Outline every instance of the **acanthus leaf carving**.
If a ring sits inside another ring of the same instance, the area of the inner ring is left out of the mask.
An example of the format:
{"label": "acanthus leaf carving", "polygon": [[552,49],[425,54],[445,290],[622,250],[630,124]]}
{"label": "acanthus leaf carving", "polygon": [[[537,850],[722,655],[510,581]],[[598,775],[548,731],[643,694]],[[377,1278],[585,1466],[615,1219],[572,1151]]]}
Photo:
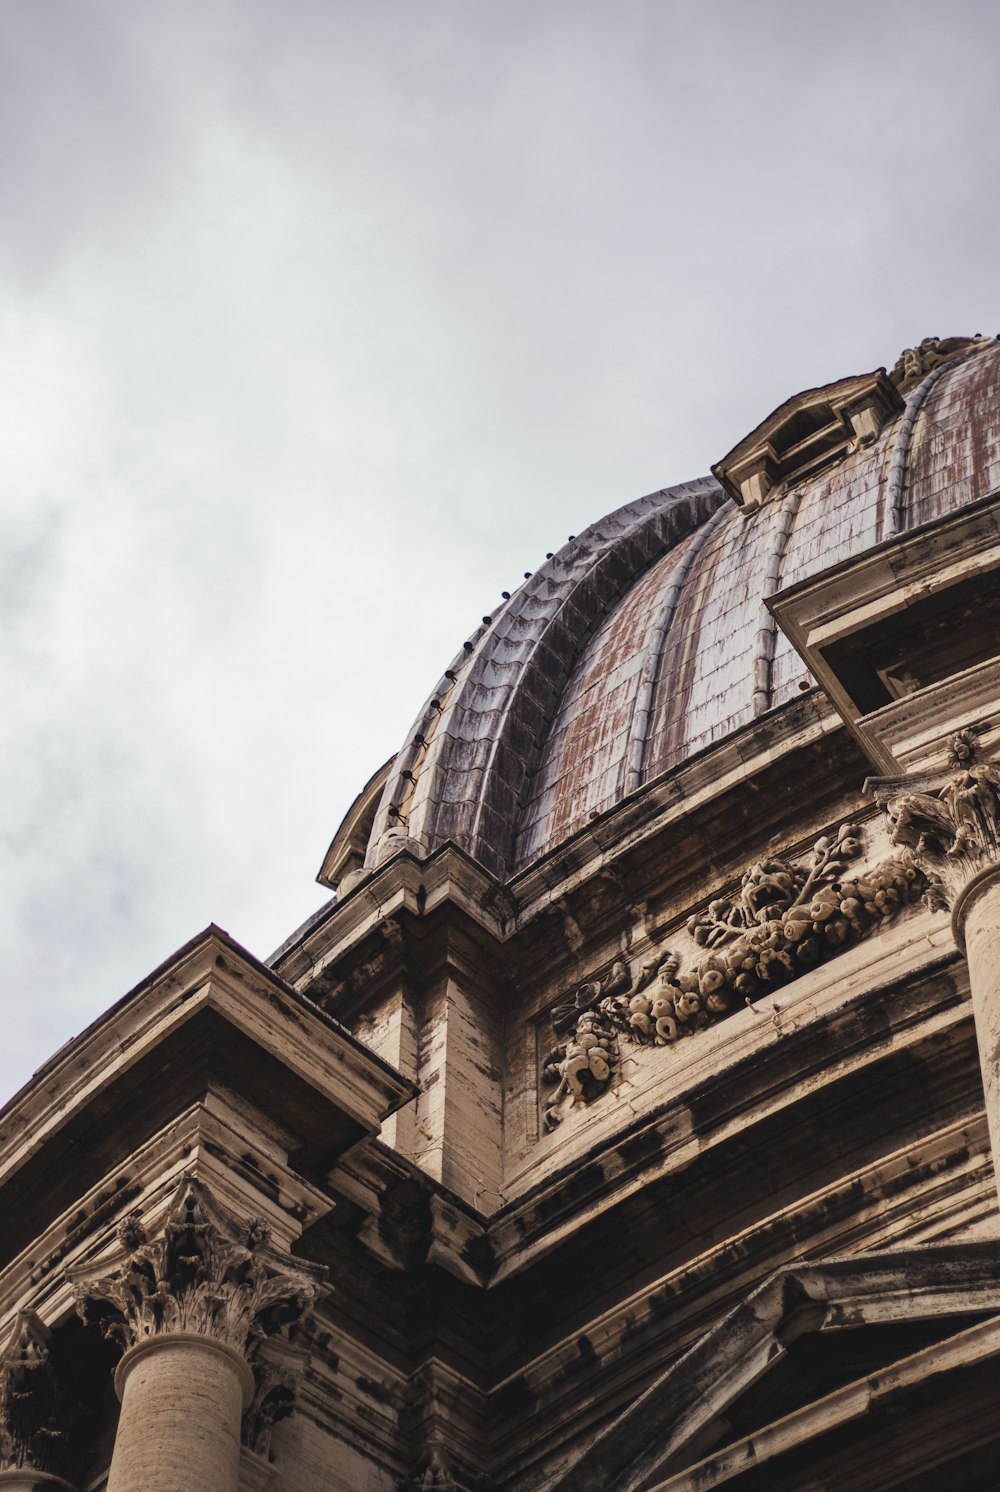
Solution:
{"label": "acanthus leaf carving", "polygon": [[870,778],[865,785],[888,815],[893,843],[906,847],[928,881],[940,905],[953,906],[961,892],[978,873],[1000,862],[1000,762],[981,759],[974,731],[965,728],[952,737],[948,747],[952,771],[945,777],[928,775],[896,778]]}
{"label": "acanthus leaf carving", "polygon": [[114,1271],[103,1276],[79,1279],[75,1287],[78,1311],[85,1322],[97,1322],[107,1336],[125,1348],[163,1333],[187,1332],[211,1337],[252,1360],[261,1341],[283,1327],[299,1320],[315,1299],[326,1271],[271,1247],[268,1227],[258,1218],[238,1223],[214,1203],[206,1189],[193,1177],[185,1176],[177,1189],[158,1237],[150,1238],[139,1212],[130,1213],[118,1228],[118,1240],[125,1257]]}
{"label": "acanthus leaf carving", "polygon": [[255,1368],[255,1394],[243,1417],[241,1432],[242,1443],[266,1459],[270,1459],[270,1442],[273,1426],[291,1414],[295,1400],[295,1377],[285,1369],[269,1364]]}
{"label": "acanthus leaf carving", "polygon": [[11,1336],[0,1357],[0,1471],[27,1469],[57,1476],[63,1475],[74,1455],[74,1440],[80,1414],[78,1407],[69,1403],[50,1361],[48,1344],[49,1332],[35,1312],[28,1310],[18,1313]]}
{"label": "acanthus leaf carving", "polygon": [[436,1444],[431,1446],[419,1467],[408,1480],[407,1492],[448,1492],[459,1492],[458,1484],[455,1480],[449,1458],[443,1448]]}
{"label": "acanthus leaf carving", "polygon": [[927,879],[905,854],[888,859],[861,875],[844,878],[849,863],[859,857],[863,849],[860,827],[845,823],[833,837],[821,836],[806,862],[774,857],[749,867],[735,896],[717,899],[687,922],[687,931],[706,954],[686,965],[667,947],[656,948],[636,968],[619,958],[605,978],[588,981],[551,1013],[554,1027],[563,1040],[543,1059],[542,1080],[553,1089],[544,1106],[545,1128],[555,1128],[574,1104],[591,1101],[609,1088],[619,1061],[619,1039],[645,1045],[667,1046],[705,1029],[826,960],[869,933],[927,892]]}

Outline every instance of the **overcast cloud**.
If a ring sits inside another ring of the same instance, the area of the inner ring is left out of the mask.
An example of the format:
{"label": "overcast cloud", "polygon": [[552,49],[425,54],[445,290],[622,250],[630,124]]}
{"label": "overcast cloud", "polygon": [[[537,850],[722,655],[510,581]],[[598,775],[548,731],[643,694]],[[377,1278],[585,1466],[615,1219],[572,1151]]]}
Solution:
{"label": "overcast cloud", "polygon": [[0,932],[3,997],[0,1096],[211,919],[263,957],[325,897],[311,880],[343,812],[371,772],[396,748],[427,691],[480,616],[570,534],[624,501],[700,473],[788,394],[887,362],[924,335],[998,331],[1000,7],[981,3],[760,3],[756,0],[322,0],[0,0],[0,678]]}

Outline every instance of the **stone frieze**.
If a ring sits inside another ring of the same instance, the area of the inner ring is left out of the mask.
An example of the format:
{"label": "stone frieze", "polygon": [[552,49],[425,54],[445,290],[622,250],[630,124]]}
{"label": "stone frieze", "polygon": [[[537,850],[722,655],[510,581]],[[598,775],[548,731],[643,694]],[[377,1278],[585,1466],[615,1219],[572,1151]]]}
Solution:
{"label": "stone frieze", "polygon": [[688,932],[705,953],[685,962],[667,947],[656,949],[637,966],[619,959],[604,977],[586,983],[551,1013],[554,1027],[563,1039],[543,1060],[542,1081],[550,1090],[543,1107],[546,1129],[557,1126],[574,1104],[591,1101],[609,1089],[619,1062],[621,1042],[667,1047],[699,1033],[859,941],[928,891],[927,879],[905,852],[855,876],[847,876],[848,865],[862,855],[862,833],[856,824],[844,824],[834,836],[819,838],[806,861],[772,857],[749,868],[734,896],[717,899],[687,922]]}

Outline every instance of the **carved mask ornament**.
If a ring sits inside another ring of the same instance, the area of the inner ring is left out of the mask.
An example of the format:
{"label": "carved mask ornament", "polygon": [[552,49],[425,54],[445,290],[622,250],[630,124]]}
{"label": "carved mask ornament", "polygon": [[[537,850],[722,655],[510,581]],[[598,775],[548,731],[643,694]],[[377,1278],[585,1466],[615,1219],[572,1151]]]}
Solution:
{"label": "carved mask ornament", "polygon": [[949,744],[950,773],[942,779],[941,774],[894,778],[872,778],[865,784],[890,819],[893,842],[908,848],[913,859],[936,890],[942,904],[952,907],[974,876],[1000,863],[1000,762],[982,759],[973,730],[958,731]]}

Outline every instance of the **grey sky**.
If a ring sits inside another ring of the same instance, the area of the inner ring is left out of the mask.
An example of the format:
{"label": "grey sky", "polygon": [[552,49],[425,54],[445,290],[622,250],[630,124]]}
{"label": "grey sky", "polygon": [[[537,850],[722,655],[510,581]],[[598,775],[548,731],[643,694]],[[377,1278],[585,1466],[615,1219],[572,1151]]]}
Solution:
{"label": "grey sky", "polygon": [[628,0],[371,0],[367,3],[0,0],[0,599],[4,712],[0,724],[0,931],[3,1002],[0,1096],[210,919],[265,956],[323,897],[311,881],[339,819],[363,781],[396,746],[439,671],[498,596],[587,521],[653,488],[700,474],[779,401],[800,388],[884,363],[924,335],[997,331],[1000,7],[983,3],[762,4]]}

